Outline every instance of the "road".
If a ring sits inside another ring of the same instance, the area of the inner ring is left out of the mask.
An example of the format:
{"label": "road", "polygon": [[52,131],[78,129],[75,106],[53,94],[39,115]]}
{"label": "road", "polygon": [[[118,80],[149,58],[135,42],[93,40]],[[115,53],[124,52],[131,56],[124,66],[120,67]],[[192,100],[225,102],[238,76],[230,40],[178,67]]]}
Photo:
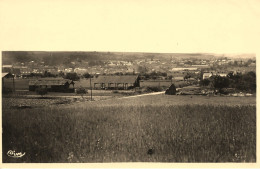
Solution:
{"label": "road", "polygon": [[117,99],[123,99],[127,98],[138,97],[152,95],[156,95],[163,94],[166,92],[164,91],[160,92],[157,92],[144,94],[131,96],[121,97]]}

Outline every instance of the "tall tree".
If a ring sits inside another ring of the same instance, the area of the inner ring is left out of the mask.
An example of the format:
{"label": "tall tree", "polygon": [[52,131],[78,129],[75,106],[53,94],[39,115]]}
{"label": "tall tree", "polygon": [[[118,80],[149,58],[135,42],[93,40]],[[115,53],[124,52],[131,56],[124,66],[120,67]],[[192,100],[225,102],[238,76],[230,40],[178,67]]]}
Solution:
{"label": "tall tree", "polygon": [[221,93],[223,88],[227,88],[229,85],[229,79],[226,77],[222,77],[218,75],[214,76],[213,76],[209,79],[211,79],[212,85],[214,88],[215,93],[217,89],[219,89],[217,90]]}

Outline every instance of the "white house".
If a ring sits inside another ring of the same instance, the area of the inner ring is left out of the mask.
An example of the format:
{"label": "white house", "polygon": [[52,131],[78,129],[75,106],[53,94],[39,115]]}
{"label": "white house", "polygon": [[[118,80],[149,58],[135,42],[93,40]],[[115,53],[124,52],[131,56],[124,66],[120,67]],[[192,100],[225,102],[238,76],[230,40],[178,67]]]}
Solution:
{"label": "white house", "polygon": [[203,79],[207,79],[211,77],[213,74],[211,73],[203,73]]}

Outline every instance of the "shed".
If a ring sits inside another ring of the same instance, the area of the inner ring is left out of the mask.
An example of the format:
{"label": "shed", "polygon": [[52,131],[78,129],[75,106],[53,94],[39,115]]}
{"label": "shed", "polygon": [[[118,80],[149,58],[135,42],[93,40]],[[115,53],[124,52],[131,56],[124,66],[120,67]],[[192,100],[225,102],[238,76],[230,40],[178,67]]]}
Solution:
{"label": "shed", "polygon": [[[74,92],[74,84],[75,84],[72,80],[60,78],[40,78],[38,79],[34,79],[29,81],[29,91],[34,91],[38,88],[46,88],[49,90],[47,91],[58,92]],[[72,84],[72,88],[71,86]]]}
{"label": "shed", "polygon": [[136,87],[140,87],[140,79],[138,75],[132,76],[134,75],[126,75],[124,76],[97,76],[99,77],[94,80],[94,87],[95,89],[99,88],[104,89],[130,89]]}
{"label": "shed", "polygon": [[168,95],[176,95],[176,88],[174,84],[173,84],[166,90],[165,94]]}

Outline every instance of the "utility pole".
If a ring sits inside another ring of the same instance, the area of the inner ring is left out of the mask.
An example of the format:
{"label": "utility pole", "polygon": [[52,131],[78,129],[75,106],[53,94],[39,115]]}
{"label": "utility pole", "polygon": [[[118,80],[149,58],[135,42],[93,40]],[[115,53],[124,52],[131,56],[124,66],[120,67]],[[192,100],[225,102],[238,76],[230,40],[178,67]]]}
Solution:
{"label": "utility pole", "polygon": [[14,75],[12,75],[13,83],[13,93],[15,93],[15,86]]}
{"label": "utility pole", "polygon": [[91,75],[90,77],[90,82],[91,94],[91,102],[92,100],[92,88],[91,79]]}

